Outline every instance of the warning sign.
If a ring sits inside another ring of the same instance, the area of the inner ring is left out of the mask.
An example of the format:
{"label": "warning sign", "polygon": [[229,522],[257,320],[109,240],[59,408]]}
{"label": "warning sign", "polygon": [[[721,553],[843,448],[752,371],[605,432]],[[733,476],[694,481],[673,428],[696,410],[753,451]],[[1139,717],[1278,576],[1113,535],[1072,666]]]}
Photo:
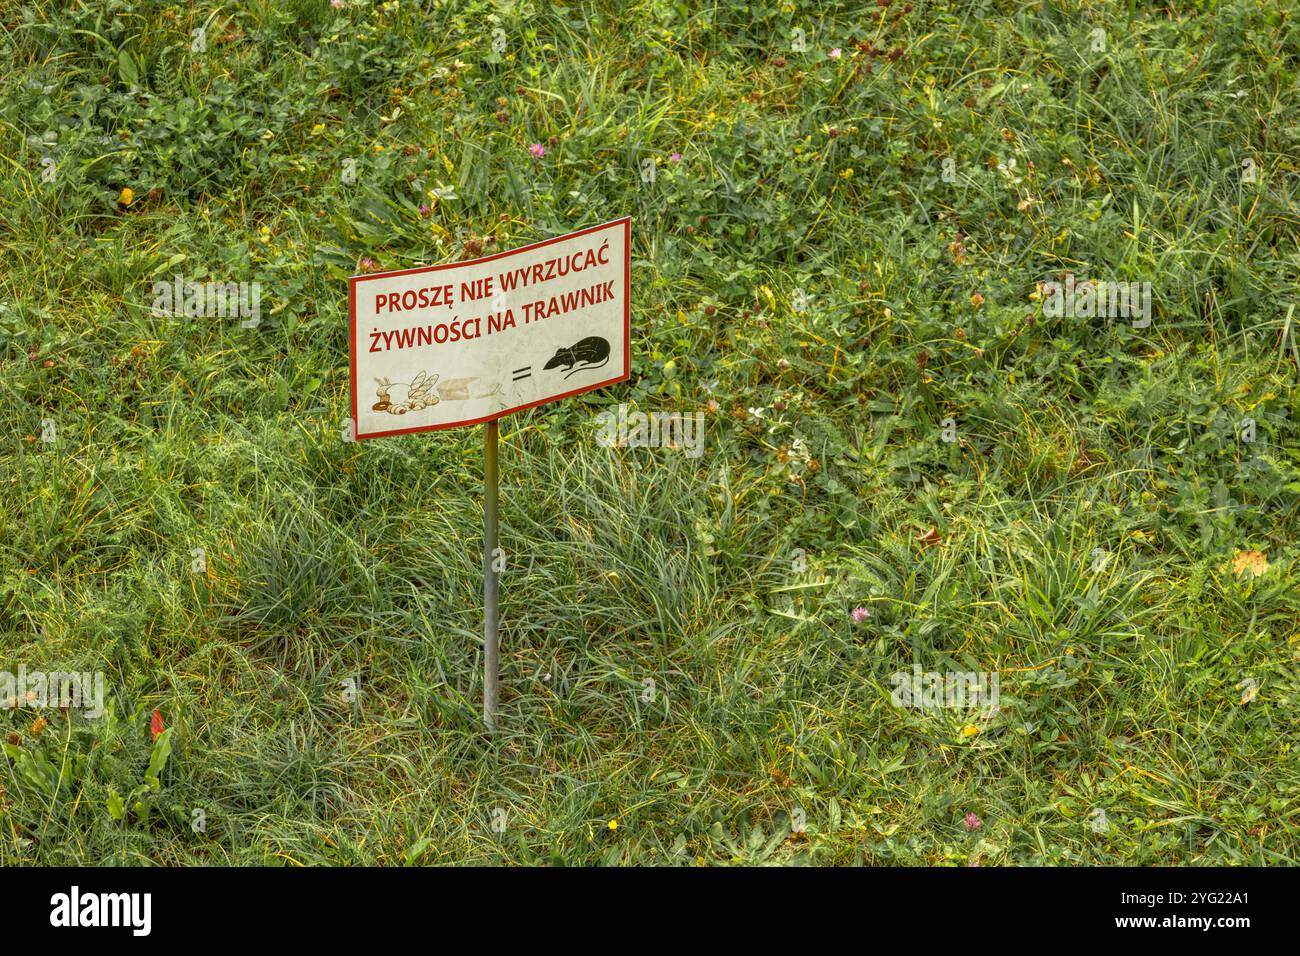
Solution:
{"label": "warning sign", "polygon": [[625,218],[499,254],[470,261],[350,278],[352,412],[356,438],[363,439],[469,425],[626,380],[630,374],[630,218]]}

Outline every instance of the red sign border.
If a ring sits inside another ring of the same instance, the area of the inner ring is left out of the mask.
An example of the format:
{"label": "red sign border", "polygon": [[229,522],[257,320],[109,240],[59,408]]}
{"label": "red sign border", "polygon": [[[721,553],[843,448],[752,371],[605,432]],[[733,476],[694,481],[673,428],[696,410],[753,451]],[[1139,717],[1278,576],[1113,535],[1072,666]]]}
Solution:
{"label": "red sign border", "polygon": [[[492,255],[476,259],[373,274],[349,277],[349,345],[351,364],[351,401],[353,437],[358,441],[376,438],[450,429],[484,423],[517,412],[622,382],[630,379],[630,263],[631,259],[630,236],[631,216],[625,217]],[[493,261],[593,233],[620,224],[624,226],[625,264],[625,299],[624,372],[621,376],[474,419],[361,434],[359,430],[357,372],[356,307],[357,285],[362,282],[394,276],[427,273]]]}

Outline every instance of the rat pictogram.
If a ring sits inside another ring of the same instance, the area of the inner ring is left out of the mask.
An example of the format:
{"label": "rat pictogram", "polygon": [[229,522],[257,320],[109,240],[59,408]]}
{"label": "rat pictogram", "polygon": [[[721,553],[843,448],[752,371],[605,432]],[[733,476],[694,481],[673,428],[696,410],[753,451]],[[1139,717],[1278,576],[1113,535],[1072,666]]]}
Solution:
{"label": "rat pictogram", "polygon": [[543,367],[548,370],[560,367],[568,370],[565,379],[579,371],[604,366],[608,362],[610,351],[610,344],[606,339],[596,336],[591,336],[581,340],[570,348],[559,348],[556,353]]}

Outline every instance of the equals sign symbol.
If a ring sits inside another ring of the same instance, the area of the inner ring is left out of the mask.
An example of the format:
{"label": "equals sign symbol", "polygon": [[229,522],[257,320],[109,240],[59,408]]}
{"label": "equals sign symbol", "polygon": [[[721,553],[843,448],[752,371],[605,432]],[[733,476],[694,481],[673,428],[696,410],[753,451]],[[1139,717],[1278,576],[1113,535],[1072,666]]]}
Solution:
{"label": "equals sign symbol", "polygon": [[512,374],[513,376],[512,381],[517,381],[531,376],[531,366],[527,366],[516,370]]}

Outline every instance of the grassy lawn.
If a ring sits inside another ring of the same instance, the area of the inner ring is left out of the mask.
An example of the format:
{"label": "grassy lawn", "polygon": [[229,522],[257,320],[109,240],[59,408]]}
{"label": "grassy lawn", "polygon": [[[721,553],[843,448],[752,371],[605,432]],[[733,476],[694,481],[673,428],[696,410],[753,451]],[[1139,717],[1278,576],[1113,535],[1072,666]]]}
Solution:
{"label": "grassy lawn", "polygon": [[[669,0],[556,4],[255,0],[240,4],[38,0],[0,8],[0,671],[102,672],[105,713],[18,704],[0,711],[0,864],[1294,864],[1300,861],[1300,450],[1296,284],[1300,268],[1300,12],[1285,0],[1024,3],[989,0],[686,4]],[[632,380],[502,420],[502,712],[496,735],[481,730],[483,427],[349,442],[348,276],[481,256],[631,214]],[[599,414],[626,410],[704,415],[704,448],[604,447]],[[156,309],[153,284],[183,280],[260,284],[259,322]],[[996,679],[997,699],[972,706],[898,703],[898,675],[958,673]],[[1053,305],[1051,284],[1149,283],[1144,315]]]}

